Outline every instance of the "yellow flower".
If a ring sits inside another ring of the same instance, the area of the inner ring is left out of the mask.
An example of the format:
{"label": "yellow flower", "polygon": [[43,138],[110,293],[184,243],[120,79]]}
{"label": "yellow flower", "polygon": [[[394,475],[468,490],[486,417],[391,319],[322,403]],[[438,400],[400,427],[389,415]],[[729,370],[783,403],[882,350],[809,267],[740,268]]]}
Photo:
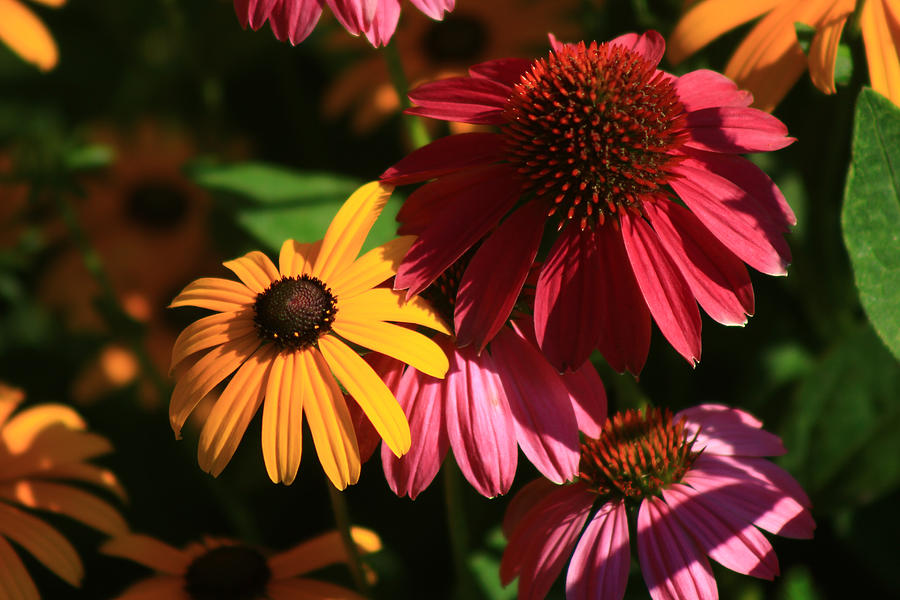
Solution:
{"label": "yellow flower", "polygon": [[288,239],[281,248],[278,269],[261,251],[224,263],[242,282],[216,278],[202,278],[188,285],[170,306],[198,306],[219,312],[193,323],[181,333],[174,346],[172,367],[201,350],[207,352],[178,380],[170,404],[170,420],[176,436],[199,401],[230,374],[235,373],[210,412],[200,436],[198,457],[201,468],[217,477],[229,461],[254,414],[262,403],[262,449],[268,476],[275,482],[292,483],[301,458],[302,414],[306,416],[320,462],[331,481],[340,490],[359,479],[360,457],[352,422],[339,382],[360,406],[382,438],[398,457],[410,449],[410,430],[404,414],[388,387],[347,342],[397,358],[434,377],[444,377],[449,361],[438,345],[422,334],[387,321],[418,324],[449,334],[447,327],[425,301],[417,298],[403,303],[402,294],[380,285],[395,275],[400,261],[414,240],[409,236],[395,239],[357,258],[365,238],[393,189],[375,182],[362,186],[342,206],[321,241],[306,245]]}
{"label": "yellow flower", "polygon": [[[58,49],[50,33],[36,15],[17,0],[0,0],[0,41],[5,43],[25,60],[34,64],[44,71],[52,69],[58,63]],[[58,7],[64,4],[66,0],[32,0],[48,6]]]}
{"label": "yellow flower", "polygon": [[[363,600],[361,596],[345,588],[313,579],[296,577],[323,567],[347,560],[346,552],[338,532],[329,532],[286,551],[266,558],[258,550],[231,540],[206,538],[202,543],[192,543],[182,551],[146,535],[128,534],[109,541],[100,550],[107,554],[128,559],[153,569],[158,574],[126,589],[116,600],[137,600],[151,598],[171,600],[204,600],[210,598],[232,598],[282,600],[302,598],[309,600]],[[382,548],[378,536],[370,530],[353,527],[352,536],[360,553],[372,553]]]}
{"label": "yellow flower", "polygon": [[85,461],[111,451],[111,446],[105,438],[85,431],[85,423],[71,408],[56,404],[46,404],[30,407],[13,416],[12,414],[25,397],[22,391],[0,384],[0,512],[0,597],[27,600],[38,599],[39,595],[35,585],[9,541],[14,542],[68,583],[78,586],[83,576],[83,566],[74,548],[57,530],[19,507],[65,515],[109,535],[120,535],[127,531],[127,526],[118,511],[106,502],[71,484],[80,482],[102,487],[124,499],[124,494],[113,473]]}
{"label": "yellow flower", "polygon": [[[835,93],[834,68],[838,45],[845,23],[856,7],[856,0],[701,0],[693,5],[682,18],[669,38],[667,58],[675,64],[724,33],[744,23],[764,15],[739,46],[726,67],[725,74],[755,95],[755,106],[765,110],[773,109],[808,67],[813,84],[825,93]],[[900,0],[865,0],[860,20],[872,87],[900,106]],[[816,29],[808,56],[802,52],[796,37],[794,22],[806,24]]]}

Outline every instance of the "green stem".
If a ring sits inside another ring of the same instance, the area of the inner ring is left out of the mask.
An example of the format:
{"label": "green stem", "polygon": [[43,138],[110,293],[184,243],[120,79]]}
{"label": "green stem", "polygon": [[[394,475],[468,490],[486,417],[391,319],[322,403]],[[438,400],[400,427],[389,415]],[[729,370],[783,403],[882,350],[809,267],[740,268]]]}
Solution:
{"label": "green stem", "polygon": [[475,598],[477,593],[474,586],[467,563],[467,557],[469,545],[468,530],[462,496],[462,481],[461,472],[453,457],[449,454],[442,469],[447,515],[447,522],[457,586],[457,598]]}
{"label": "green stem", "polygon": [[859,23],[866,0],[857,0],[854,10],[847,23],[847,29],[854,38],[859,36],[860,32],[860,28]]}
{"label": "green stem", "polygon": [[326,487],[328,488],[332,510],[336,524],[347,553],[347,562],[356,587],[363,595],[370,596],[371,591],[365,576],[365,570],[362,558],[352,537],[351,526],[348,507],[343,493],[338,490],[326,478]]}
{"label": "green stem", "polygon": [[[397,93],[403,108],[408,108],[410,104],[407,94],[409,90],[409,83],[405,74],[400,56],[393,40],[384,47],[383,55],[387,64],[392,83]],[[425,127],[424,122],[419,116],[403,114],[402,119],[414,150],[426,145],[432,140]]]}

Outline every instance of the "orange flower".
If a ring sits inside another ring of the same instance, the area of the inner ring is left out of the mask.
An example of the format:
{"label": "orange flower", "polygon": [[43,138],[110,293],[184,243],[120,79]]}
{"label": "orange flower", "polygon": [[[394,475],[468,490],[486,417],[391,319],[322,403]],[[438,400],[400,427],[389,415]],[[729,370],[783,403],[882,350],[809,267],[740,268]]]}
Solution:
{"label": "orange flower", "polygon": [[78,586],[83,576],[82,564],[74,548],[57,530],[19,507],[66,515],[104,533],[115,536],[127,532],[127,526],[117,510],[106,502],[74,486],[71,482],[80,482],[98,486],[124,498],[124,493],[112,472],[85,461],[109,452],[112,448],[106,439],[85,430],[85,423],[71,408],[57,404],[45,404],[31,407],[11,416],[25,396],[22,392],[0,383],[0,500],[0,572],[0,597],[28,600],[40,598],[35,585],[9,541],[15,542],[57,575],[72,585]]}
{"label": "orange flower", "polygon": [[[231,540],[207,538],[200,543],[193,543],[181,550],[146,535],[130,534],[108,541],[100,550],[107,554],[128,559],[153,569],[158,574],[129,587],[116,600],[140,600],[152,598],[171,600],[197,600],[237,598],[245,600],[292,600],[300,598],[307,600],[363,600],[361,596],[340,586],[299,576],[332,564],[347,561],[347,555],[338,532],[328,532],[281,553],[266,557],[256,549]],[[376,552],[382,547],[378,536],[370,530],[353,527],[352,536],[360,553]]]}
{"label": "orange flower", "polygon": [[[56,44],[48,30],[36,15],[17,0],[0,0],[0,41],[5,43],[24,60],[34,64],[43,71],[51,70],[58,63],[58,50]],[[66,0],[32,0],[41,4],[56,7],[62,6]]]}
{"label": "orange flower", "polygon": [[[846,22],[856,8],[857,0],[756,0],[752,2],[729,0],[701,0],[693,5],[682,18],[669,38],[668,59],[674,63],[679,62],[724,33],[758,17],[763,16],[737,49],[726,67],[725,74],[754,94],[756,106],[765,110],[773,109],[808,67],[813,84],[826,94],[835,93],[834,72],[839,40]],[[863,7],[860,20],[872,87],[900,106],[900,0],[867,0]],[[816,29],[808,55],[804,54],[798,42],[794,25],[797,21]]]}

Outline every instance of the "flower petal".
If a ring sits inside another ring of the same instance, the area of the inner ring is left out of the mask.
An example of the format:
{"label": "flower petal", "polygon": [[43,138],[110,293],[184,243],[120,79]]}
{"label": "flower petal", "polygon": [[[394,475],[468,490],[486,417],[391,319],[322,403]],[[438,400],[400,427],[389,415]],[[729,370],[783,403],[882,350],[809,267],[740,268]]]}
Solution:
{"label": "flower petal", "polygon": [[111,535],[123,534],[128,528],[126,522],[118,511],[108,503],[85,491],[59,483],[36,480],[19,480],[0,486],[0,496],[9,500],[31,508],[65,515],[99,531]]}
{"label": "flower petal", "polygon": [[[340,532],[332,531],[303,542],[291,549],[272,556],[267,561],[274,580],[285,579],[311,572],[330,565],[347,562],[347,553]],[[364,554],[375,552],[381,549],[381,541],[376,533],[368,529],[354,526],[351,530],[351,535],[359,553]]]}
{"label": "flower petal", "polygon": [[85,573],[75,548],[54,528],[29,514],[4,503],[0,503],[0,534],[21,546],[51,571],[73,586],[79,586]]}
{"label": "flower petal", "polygon": [[281,278],[279,271],[268,257],[260,251],[252,251],[239,258],[222,263],[228,268],[235,273],[248,288],[257,294],[263,292],[274,282]]}
{"label": "flower petal", "polygon": [[442,13],[453,11],[456,0],[410,0],[418,9],[432,19],[437,20],[441,20],[445,15]]}
{"label": "flower petal", "polygon": [[403,112],[441,120],[474,124],[501,125],[507,121],[502,114],[512,89],[508,86],[490,79],[483,78],[455,77],[425,83],[411,90],[408,95],[415,106]]}
{"label": "flower petal", "polygon": [[156,600],[163,598],[170,600],[191,600],[184,588],[185,578],[168,575],[161,575],[142,580],[130,586],[117,596],[115,600]]}
{"label": "flower petal", "polygon": [[424,181],[469,167],[496,162],[505,157],[503,137],[497,133],[471,132],[440,138],[431,143],[408,154],[400,161],[385,171],[380,177],[383,181],[396,185],[402,185]]}
{"label": "flower petal", "polygon": [[177,338],[173,346],[170,373],[183,360],[196,352],[215,346],[235,341],[255,333],[256,328],[253,318],[253,311],[248,309],[236,312],[218,313],[199,319],[184,329]]}
{"label": "flower petal", "polygon": [[279,271],[282,276],[287,277],[300,275],[311,270],[322,244],[322,240],[311,243],[302,243],[292,239],[288,239],[283,242],[279,256]]}
{"label": "flower petal", "polygon": [[665,53],[665,41],[660,33],[650,30],[643,34],[631,33],[621,35],[611,40],[608,44],[622,46],[641,55],[648,62],[653,66],[656,67]]}
{"label": "flower petal", "polygon": [[272,6],[277,0],[234,0],[234,7],[236,15],[241,26],[245,29],[249,26],[254,30],[258,30],[265,22],[269,16]]}
{"label": "flower petal", "polygon": [[573,372],[564,374],[560,377],[569,392],[569,398],[574,411],[578,425],[578,429],[588,437],[593,438],[599,437],[607,417],[607,397],[601,378],[590,361],[586,361],[580,368]]}
{"label": "flower petal", "polygon": [[755,456],[778,456],[787,453],[779,437],[762,429],[762,423],[745,411],[717,404],[706,404],[686,409],[675,414],[674,421],[685,418],[685,431],[688,437],[697,436],[693,447],[697,450],[703,449],[707,453],[724,455]]}
{"label": "flower petal", "polygon": [[836,93],[834,78],[835,64],[840,40],[844,26],[853,9],[853,4],[845,2],[833,2],[821,20],[809,49],[809,67],[810,77],[814,85],[821,91],[827,94],[832,94]]}
{"label": "flower petal", "polygon": [[396,274],[402,259],[414,241],[415,236],[403,236],[394,239],[369,251],[355,261],[350,266],[335,273],[328,284],[335,294],[343,301],[351,297],[364,292],[388,280]]}
{"label": "flower petal", "polygon": [[341,315],[343,321],[351,321],[359,323],[364,323],[376,321],[391,321],[421,325],[448,335],[452,334],[441,317],[425,299],[417,296],[405,301],[402,293],[386,288],[374,288],[360,294],[345,302],[339,300],[338,311]]}
{"label": "flower petal", "polygon": [[675,65],[721,35],[767,12],[779,4],[783,0],[756,0],[752,2],[734,2],[734,0],[707,0],[694,3],[682,17],[670,35],[668,41],[668,59]]}
{"label": "flower petal", "polygon": [[3,17],[0,21],[0,39],[26,61],[32,63],[45,72],[55,67],[58,61],[58,50],[52,36],[40,19],[35,16],[33,12],[15,0],[0,0],[0,13]]}
{"label": "flower petal", "polygon": [[605,503],[587,525],[573,554],[566,577],[566,600],[594,600],[600,598],[620,599],[624,596],[631,560],[629,541],[628,520],[624,502]]}
{"label": "flower petal", "polygon": [[745,90],[740,90],[732,80],[714,71],[702,69],[687,73],[677,78],[674,83],[679,99],[682,103],[686,112],[691,112],[707,108],[727,106],[740,107],[747,107],[753,102],[753,96]]}
{"label": "flower petal", "polygon": [[14,549],[4,538],[0,535],[0,594],[6,598],[14,598],[18,600],[40,600],[40,595],[34,583]]}
{"label": "flower petal", "polygon": [[296,352],[277,352],[272,361],[271,370],[268,378],[262,417],[262,448],[264,461],[268,475],[273,482],[289,485],[294,481],[300,463],[302,451],[302,412],[304,395],[309,392],[298,375],[298,357]]}
{"label": "flower petal", "polygon": [[422,334],[394,324],[381,322],[364,322],[336,319],[332,328],[339,335],[351,342],[372,350],[391,356],[423,372],[438,378],[444,378],[449,365],[447,357],[437,344]]}
{"label": "flower petal", "polygon": [[781,149],[793,143],[797,139],[787,136],[787,127],[774,116],[760,110],[736,106],[722,106],[702,109],[686,113],[686,125],[690,138],[684,143],[687,147],[722,153],[742,153],[771,151]]}
{"label": "flower petal", "polygon": [[528,59],[514,58],[506,58],[483,62],[469,67],[468,71],[470,76],[474,78],[481,78],[493,80],[511,87],[520,82],[523,74],[531,68],[533,61]]}
{"label": "flower petal", "polygon": [[900,7],[894,2],[870,1],[863,6],[860,22],[867,59],[870,80],[873,88],[900,106],[900,26]]}
{"label": "flower petal", "polygon": [[235,312],[252,306],[258,294],[239,282],[218,278],[200,278],[189,284],[172,302],[168,307],[193,306],[223,312]]}
{"label": "flower petal", "polygon": [[99,551],[105,554],[130,560],[158,572],[174,575],[184,575],[192,559],[182,551],[161,541],[146,535],[131,533],[127,533],[108,540],[101,547]]}

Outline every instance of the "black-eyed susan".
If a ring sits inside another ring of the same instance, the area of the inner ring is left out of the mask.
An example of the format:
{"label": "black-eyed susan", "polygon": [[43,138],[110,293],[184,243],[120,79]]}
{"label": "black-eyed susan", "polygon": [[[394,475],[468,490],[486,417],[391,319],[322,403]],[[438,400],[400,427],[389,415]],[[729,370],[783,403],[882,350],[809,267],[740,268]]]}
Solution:
{"label": "black-eyed susan", "polygon": [[403,412],[387,386],[347,342],[391,356],[435,377],[444,377],[449,360],[435,342],[410,329],[387,321],[417,324],[447,333],[447,327],[424,300],[414,299],[404,303],[401,293],[378,285],[395,276],[400,260],[414,241],[410,236],[398,238],[357,257],[363,242],[390,195],[392,187],[373,182],[362,186],[344,203],[320,242],[303,244],[288,239],[281,248],[278,267],[258,250],[224,263],[241,281],[205,277],[188,285],[170,306],[195,306],[218,311],[190,325],[178,336],[173,351],[173,367],[201,350],[204,354],[179,378],[170,403],[170,421],[176,435],[200,400],[233,372],[233,376],[209,414],[200,435],[198,455],[201,468],[215,476],[227,465],[256,410],[262,405],[262,448],[267,471],[272,481],[290,484],[296,476],[301,456],[302,414],[306,416],[319,459],[327,476],[339,490],[359,480],[360,455],[351,417],[338,382],[357,402],[391,450],[398,456],[410,449],[410,430]]}
{"label": "black-eyed susan", "polygon": [[[291,600],[301,598],[305,600],[363,600],[358,594],[337,585],[300,576],[332,564],[347,561],[347,552],[337,531],[326,533],[283,552],[266,557],[259,549],[230,540],[205,538],[202,542],[189,544],[182,551],[147,535],[129,534],[111,540],[102,547],[101,552],[134,561],[156,571],[157,575],[134,584],[118,596],[116,600],[138,600],[152,598],[171,600]],[[378,536],[370,530],[354,527],[351,533],[359,553],[377,552],[381,546]]]}
{"label": "black-eyed susan", "polygon": [[22,391],[0,384],[0,566],[0,597],[30,600],[40,598],[37,588],[10,542],[17,544],[62,579],[77,587],[83,576],[83,566],[74,547],[54,528],[22,508],[32,509],[65,515],[109,535],[123,535],[128,529],[119,512],[107,502],[72,484],[85,483],[105,489],[123,498],[124,494],[113,473],[86,461],[111,451],[110,443],[103,437],[86,431],[86,424],[71,408],[57,404],[36,405],[12,415],[24,398]]}

